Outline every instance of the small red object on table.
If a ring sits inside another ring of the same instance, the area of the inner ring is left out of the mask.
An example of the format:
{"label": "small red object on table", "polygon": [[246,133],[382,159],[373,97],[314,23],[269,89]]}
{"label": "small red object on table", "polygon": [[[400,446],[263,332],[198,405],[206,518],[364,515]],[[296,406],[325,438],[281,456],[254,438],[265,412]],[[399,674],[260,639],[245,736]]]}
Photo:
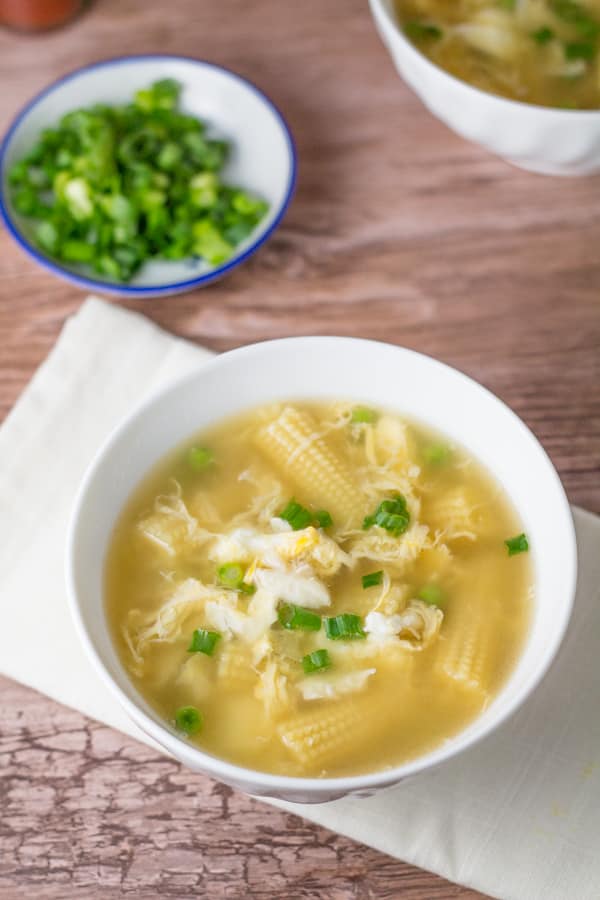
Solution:
{"label": "small red object on table", "polygon": [[83,5],[83,0],[0,0],[0,24],[26,31],[39,31],[55,27],[64,23],[75,15]]}

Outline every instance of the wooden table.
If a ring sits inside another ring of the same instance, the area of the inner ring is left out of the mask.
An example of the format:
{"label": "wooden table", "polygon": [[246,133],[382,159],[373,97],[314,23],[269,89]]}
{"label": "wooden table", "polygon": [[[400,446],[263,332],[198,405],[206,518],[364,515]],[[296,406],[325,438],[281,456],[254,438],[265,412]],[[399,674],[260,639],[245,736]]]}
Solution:
{"label": "wooden table", "polygon": [[[535,431],[553,458],[572,501],[600,512],[600,181],[541,178],[515,170],[458,138],[430,116],[397,77],[374,32],[365,2],[357,0],[305,0],[301,3],[272,0],[175,0],[170,4],[129,0],[98,0],[85,15],[64,30],[35,38],[0,32],[0,128],[31,95],[63,72],[104,56],[153,51],[189,54],[223,63],[255,81],[285,111],[297,140],[301,168],[297,195],[281,229],[252,261],[216,286],[183,296],[128,304],[170,330],[218,350],[269,337],[312,333],[351,334],[393,341],[439,357],[483,382],[511,405]],[[0,682],[0,899],[32,898],[186,897],[328,900],[404,897],[422,900],[480,897],[192,774],[140,745],[5,679]],[[48,275],[27,260],[3,231],[0,235],[0,415],[5,415],[53,344],[65,320],[82,302],[82,293]]]}

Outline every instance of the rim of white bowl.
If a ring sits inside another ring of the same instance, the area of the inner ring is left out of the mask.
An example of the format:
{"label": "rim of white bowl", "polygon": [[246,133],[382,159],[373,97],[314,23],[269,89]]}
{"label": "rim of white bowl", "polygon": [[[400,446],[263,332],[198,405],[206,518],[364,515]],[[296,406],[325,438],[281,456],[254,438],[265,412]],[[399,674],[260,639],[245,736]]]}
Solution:
{"label": "rim of white bowl", "polygon": [[[572,614],[577,580],[577,544],[571,508],[558,473],[540,442],[515,412],[491,391],[460,370],[418,351],[379,341],[341,336],[304,336],[259,342],[223,353],[155,393],[141,404],[116,426],[92,459],[77,491],[68,528],[65,562],[68,601],[78,634],[94,666],[104,682],[137,725],[178,760],[183,755],[196,764],[196,768],[219,778],[239,783],[253,783],[253,793],[271,795],[300,792],[313,797],[335,795],[392,785],[407,777],[432,768],[456,756],[493,733],[517,711],[538,686],[548,671],[562,643]],[[570,535],[563,562],[569,587],[554,640],[546,646],[540,666],[527,682],[518,688],[502,713],[482,729],[471,734],[460,743],[462,731],[452,737],[453,746],[443,745],[435,750],[395,767],[361,775],[327,778],[281,776],[237,765],[206,752],[179,737],[166,726],[149,717],[116,683],[100,658],[80,612],[75,583],[75,549],[79,519],[85,504],[88,490],[105,455],[120,438],[122,433],[147,414],[156,402],[198,377],[199,371],[227,366],[232,355],[250,361],[270,347],[284,347],[298,342],[320,344],[319,353],[326,343],[364,344],[395,349],[406,355],[420,358],[439,371],[448,372],[485,396],[487,400],[506,414],[528,442],[534,446],[555,486],[557,499],[561,504]]]}
{"label": "rim of white bowl", "polygon": [[550,107],[509,98],[480,89],[466,81],[459,78],[435,63],[417,48],[406,36],[402,30],[400,21],[388,7],[385,0],[369,0],[373,17],[377,18],[378,11],[384,18],[386,23],[393,31],[403,45],[416,57],[425,62],[427,66],[454,84],[477,96],[487,98],[502,105],[516,107],[521,110],[533,110],[537,113],[547,116],[587,116],[592,117],[600,115],[600,109],[568,109],[557,107]]}
{"label": "rim of white bowl", "polygon": [[[75,69],[55,80],[32,98],[14,117],[0,144],[0,217],[12,237],[21,248],[41,266],[78,287],[100,291],[115,296],[152,297],[183,291],[207,284],[221,277],[244,262],[264,244],[279,225],[291,202],[297,182],[297,151],[290,127],[277,105],[255,84],[227,67],[205,60],[183,55],[150,53],[119,56],[94,62]],[[173,61],[217,70],[240,83],[257,95],[274,114],[285,137],[290,165],[290,172],[283,200],[273,221],[266,231],[262,232],[245,251],[217,267],[194,278],[163,284],[139,286],[117,283],[77,274],[39,251],[23,234],[14,221],[8,207],[7,173],[5,169],[5,158],[16,130],[41,101],[67,83],[90,71],[103,68],[152,61]]]}

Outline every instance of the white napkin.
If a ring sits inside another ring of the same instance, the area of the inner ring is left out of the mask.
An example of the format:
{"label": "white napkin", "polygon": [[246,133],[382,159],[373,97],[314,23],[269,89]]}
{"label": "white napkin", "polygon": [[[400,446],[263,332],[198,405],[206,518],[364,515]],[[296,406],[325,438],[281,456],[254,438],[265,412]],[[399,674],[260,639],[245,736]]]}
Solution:
{"label": "white napkin", "polygon": [[[320,806],[277,804],[387,853],[504,900],[598,900],[600,892],[600,519],[575,509],[581,571],[574,616],[559,658],[540,688],[520,712],[496,734],[452,762],[369,799],[347,799]],[[128,719],[97,677],[80,648],[66,605],[63,571],[65,529],[76,487],[92,454],[110,430],[140,399],[166,381],[209,359],[209,352],[171,337],[140,316],[91,298],[66,325],[55,347],[0,430],[0,672],[141,740],[149,741]]]}

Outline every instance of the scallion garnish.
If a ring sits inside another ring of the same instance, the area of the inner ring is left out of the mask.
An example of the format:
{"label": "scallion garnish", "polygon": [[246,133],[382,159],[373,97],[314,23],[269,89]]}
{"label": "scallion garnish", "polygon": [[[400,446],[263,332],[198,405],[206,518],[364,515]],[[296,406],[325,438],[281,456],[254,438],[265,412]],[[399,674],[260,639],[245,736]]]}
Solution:
{"label": "scallion garnish", "polygon": [[327,510],[318,510],[315,514],[292,498],[286,506],[277,516],[286,521],[292,526],[293,530],[301,530],[312,525],[323,528],[327,528],[334,523],[330,514]]}
{"label": "scallion garnish", "polygon": [[244,575],[244,569],[239,563],[226,563],[218,568],[217,572],[219,581],[227,587],[236,588],[243,579]]}
{"label": "scallion garnish", "polygon": [[200,731],[203,723],[203,717],[200,711],[195,706],[186,706],[178,709],[175,714],[175,723],[178,730],[189,736],[196,734]]}
{"label": "scallion garnish", "polygon": [[302,660],[303,669],[305,674],[311,674],[322,670],[331,666],[331,660],[328,651],[325,649],[320,649],[304,656]]}
{"label": "scallion garnish", "polygon": [[580,60],[578,59],[589,61],[593,59],[596,53],[596,48],[594,44],[587,42],[575,42],[565,44],[564,49],[565,58],[569,61]]}
{"label": "scallion garnish", "polygon": [[318,510],[314,516],[315,522],[319,525],[317,526],[323,529],[329,527],[333,524],[332,516],[328,511],[324,510]]}
{"label": "scallion garnish", "polygon": [[440,39],[443,35],[443,31],[437,25],[415,21],[410,21],[404,24],[404,32],[413,40],[426,40],[424,39],[435,40]]}
{"label": "scallion garnish", "polygon": [[200,471],[206,468],[209,464],[213,462],[214,458],[213,452],[205,447],[192,446],[188,451],[187,457],[188,465],[195,471]]}
{"label": "scallion garnish", "polygon": [[529,550],[528,540],[525,534],[522,533],[514,537],[506,540],[505,539],[504,543],[508,550],[508,555],[512,556]]}
{"label": "scallion garnish", "polygon": [[247,594],[253,594],[256,589],[253,584],[249,584],[244,581],[245,571],[243,567],[238,563],[225,563],[217,569],[217,575],[219,582],[229,589],[238,591]]}
{"label": "scallion garnish", "polygon": [[438,607],[442,607],[444,603],[444,593],[438,585],[434,584],[429,584],[421,587],[417,595],[417,597],[429,605],[434,605]]}
{"label": "scallion garnish", "polygon": [[278,517],[288,522],[294,530],[300,530],[305,528],[312,524],[314,517],[310,510],[304,507],[292,498],[284,509],[278,515]]}
{"label": "scallion garnish", "polygon": [[221,639],[221,634],[217,632],[213,632],[202,629],[195,629],[192,638],[190,646],[188,648],[188,652],[199,652],[209,656],[213,655],[217,642]]}
{"label": "scallion garnish", "polygon": [[398,536],[407,530],[410,520],[410,514],[407,508],[406,499],[400,494],[396,494],[392,498],[382,501],[378,506],[374,514],[365,518],[363,522],[363,529],[367,530],[374,525],[379,526],[394,536]]}
{"label": "scallion garnish", "polygon": [[544,26],[531,33],[531,37],[541,46],[545,45],[553,39],[555,35],[553,30],[546,26]]}
{"label": "scallion garnish", "polygon": [[311,611],[293,604],[285,604],[278,609],[278,619],[280,623],[284,628],[292,630],[301,629],[305,630],[318,631],[321,627],[321,617]]}
{"label": "scallion garnish", "polygon": [[362,586],[364,590],[370,587],[380,585],[383,579],[383,570],[379,570],[371,573],[366,574],[362,576]]}
{"label": "scallion garnish", "polygon": [[334,617],[325,618],[325,631],[328,638],[332,640],[359,639],[367,638],[362,626],[362,620],[360,616],[353,614],[341,614]]}
{"label": "scallion garnish", "polygon": [[351,423],[362,423],[373,424],[377,419],[377,413],[373,410],[367,407],[358,406],[353,408],[351,415]]}
{"label": "scallion garnish", "polygon": [[447,444],[441,443],[435,443],[426,446],[423,448],[422,455],[425,462],[431,465],[439,465],[446,462],[451,455],[451,449]]}
{"label": "scallion garnish", "polygon": [[563,21],[568,23],[576,28],[579,33],[584,37],[590,39],[594,39],[600,35],[600,25],[587,11],[582,5],[572,0],[551,0],[550,6],[555,15]]}

